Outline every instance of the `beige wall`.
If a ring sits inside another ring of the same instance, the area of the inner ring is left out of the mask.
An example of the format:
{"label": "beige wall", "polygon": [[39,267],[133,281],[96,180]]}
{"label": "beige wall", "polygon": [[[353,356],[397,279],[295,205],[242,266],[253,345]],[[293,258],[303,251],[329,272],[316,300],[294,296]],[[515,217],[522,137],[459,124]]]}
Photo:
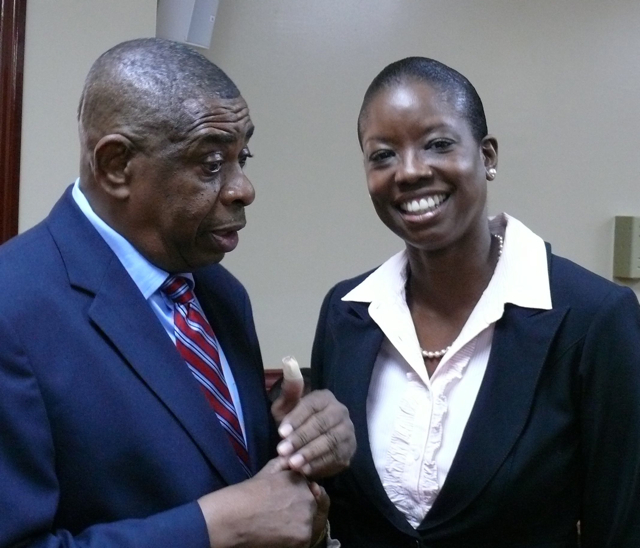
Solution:
{"label": "beige wall", "polygon": [[[209,57],[221,65],[238,84],[250,106],[257,129],[251,148],[255,155],[246,169],[257,189],[257,200],[248,210],[249,225],[241,235],[241,246],[223,262],[245,283],[251,295],[267,367],[277,366],[281,356],[292,352],[306,365],[321,299],[334,282],[374,267],[402,246],[378,221],[368,200],[355,133],[355,121],[361,98],[370,80],[385,64],[407,55],[427,55],[450,64],[472,79],[484,100],[491,131],[500,139],[499,175],[490,188],[491,211],[508,210],[552,243],[556,252],[610,278],[614,215],[640,215],[640,157],[638,153],[640,120],[640,5],[637,0],[521,0],[221,0]],[[119,40],[153,33],[155,0],[114,2],[29,0],[21,229],[42,218],[62,189],[76,174],[75,106],[85,72],[98,53]]]}
{"label": "beige wall", "polygon": [[27,0],[24,83],[19,225],[20,232],[40,221],[49,211],[62,192],[78,176],[78,158],[79,150],[75,115],[85,76],[94,60],[105,50],[123,40],[155,35],[157,0]]}

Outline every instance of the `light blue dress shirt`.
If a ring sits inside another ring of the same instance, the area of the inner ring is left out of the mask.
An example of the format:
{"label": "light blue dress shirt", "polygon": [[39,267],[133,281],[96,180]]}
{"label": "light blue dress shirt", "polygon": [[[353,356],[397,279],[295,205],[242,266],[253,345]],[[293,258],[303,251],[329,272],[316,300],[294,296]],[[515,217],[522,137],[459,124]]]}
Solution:
{"label": "light blue dress shirt", "polygon": [[[169,336],[175,345],[174,304],[159,288],[169,276],[168,273],[150,263],[121,235],[109,226],[94,212],[79,186],[79,179],[77,179],[72,190],[72,197],[89,221],[109,246],[120,261],[148,303]],[[230,368],[221,345],[219,345],[219,353],[223,371],[237,414],[246,442],[246,436],[242,410],[238,390]],[[191,280],[196,285],[191,273],[179,274]]]}

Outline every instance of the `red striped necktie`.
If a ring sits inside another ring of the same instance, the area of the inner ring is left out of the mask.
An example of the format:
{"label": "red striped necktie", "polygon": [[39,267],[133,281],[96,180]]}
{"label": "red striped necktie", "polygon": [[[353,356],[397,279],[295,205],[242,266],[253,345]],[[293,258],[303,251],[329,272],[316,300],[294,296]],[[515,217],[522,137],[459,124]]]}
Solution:
{"label": "red striped necktie", "polygon": [[247,475],[251,476],[249,464],[250,462],[246,444],[234,405],[222,369],[219,351],[219,343],[209,323],[201,310],[187,279],[179,276],[171,276],[162,285],[160,289],[169,297],[174,304],[175,343],[178,350],[201,387],[207,399],[213,408],[222,426],[226,431],[236,453]]}

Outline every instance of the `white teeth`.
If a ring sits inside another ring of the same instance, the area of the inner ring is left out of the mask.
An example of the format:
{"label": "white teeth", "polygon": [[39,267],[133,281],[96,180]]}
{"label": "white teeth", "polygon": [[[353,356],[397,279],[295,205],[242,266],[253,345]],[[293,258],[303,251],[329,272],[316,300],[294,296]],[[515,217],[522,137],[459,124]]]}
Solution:
{"label": "white teeth", "polygon": [[410,213],[423,214],[435,210],[440,204],[446,200],[446,195],[442,194],[431,196],[426,198],[422,198],[418,200],[411,200],[400,205],[400,208],[405,211]]}

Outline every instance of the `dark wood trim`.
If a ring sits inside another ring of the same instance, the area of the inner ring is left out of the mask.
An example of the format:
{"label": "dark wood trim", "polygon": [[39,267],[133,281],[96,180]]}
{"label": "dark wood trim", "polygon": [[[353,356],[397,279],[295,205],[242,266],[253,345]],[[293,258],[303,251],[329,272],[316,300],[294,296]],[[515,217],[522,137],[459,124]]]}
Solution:
{"label": "dark wood trim", "polygon": [[26,0],[0,0],[0,244],[18,233],[18,217],[22,112],[23,73],[26,17]]}
{"label": "dark wood trim", "polygon": [[267,369],[264,371],[265,379],[265,384],[267,391],[271,389],[272,386],[283,374],[281,369]]}

